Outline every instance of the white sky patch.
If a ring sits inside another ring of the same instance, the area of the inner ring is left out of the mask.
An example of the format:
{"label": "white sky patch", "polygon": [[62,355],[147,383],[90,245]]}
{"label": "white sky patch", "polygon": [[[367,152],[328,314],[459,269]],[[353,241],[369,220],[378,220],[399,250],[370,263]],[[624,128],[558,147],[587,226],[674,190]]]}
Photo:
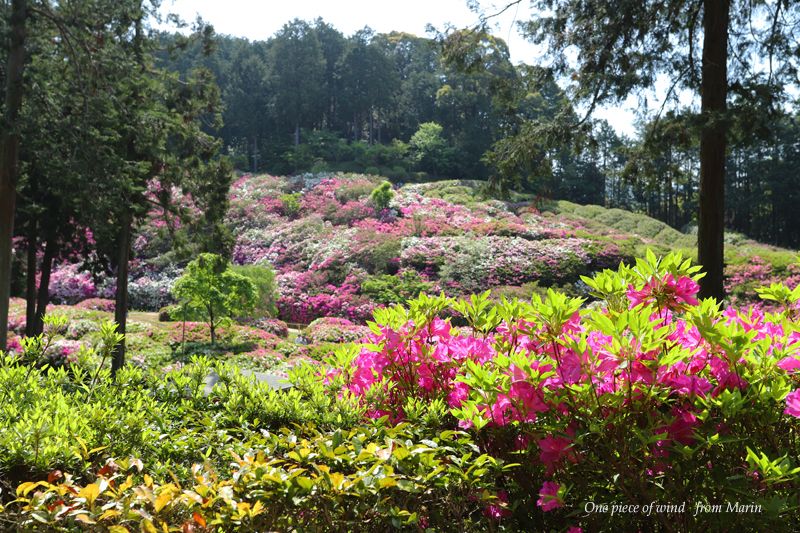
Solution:
{"label": "white sky patch", "polygon": [[[286,23],[296,18],[311,21],[320,17],[348,36],[368,25],[379,33],[387,33],[394,30],[426,36],[426,24],[431,24],[438,29],[443,29],[448,24],[458,27],[472,26],[479,21],[478,15],[467,7],[465,0],[405,0],[401,2],[381,0],[302,0],[286,1],[264,0],[165,0],[162,6],[162,12],[173,12],[192,22],[198,14],[213,25],[218,33],[248,38],[252,40],[266,40],[272,36]],[[518,34],[514,23],[518,20],[525,20],[531,10],[523,2],[490,21],[497,35],[509,42],[512,59],[515,63],[524,61],[531,62],[534,47]],[[491,7],[486,7],[487,13],[491,13]]]}

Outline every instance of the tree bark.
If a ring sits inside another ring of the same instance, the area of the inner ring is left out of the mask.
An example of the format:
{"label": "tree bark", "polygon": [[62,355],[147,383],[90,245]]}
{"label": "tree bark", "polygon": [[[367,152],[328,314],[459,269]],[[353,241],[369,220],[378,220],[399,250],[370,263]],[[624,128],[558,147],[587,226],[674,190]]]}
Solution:
{"label": "tree bark", "polygon": [[36,282],[37,262],[36,257],[38,247],[37,220],[32,216],[28,226],[27,247],[26,292],[26,320],[25,335],[29,337],[35,335],[36,309],[36,298],[37,286]]}
{"label": "tree bark", "polygon": [[724,196],[726,141],[727,127],[725,114],[728,88],[727,71],[728,43],[728,29],[730,13],[730,0],[705,0],[703,20],[704,37],[702,63],[701,98],[701,113],[704,120],[700,140],[700,183],[698,239],[698,261],[704,267],[706,275],[700,282],[700,297],[724,298],[723,279],[724,257]]}
{"label": "tree bark", "polygon": [[370,147],[374,144],[374,116],[373,111],[371,108],[369,111],[369,124],[368,143]]}
{"label": "tree bark", "polygon": [[209,322],[211,342],[212,346],[216,344],[215,320],[212,306],[208,306],[207,309],[209,316]]}
{"label": "tree bark", "polygon": [[[118,246],[116,289],[115,300],[115,321],[118,327],[117,332],[125,336],[128,308],[128,282],[130,251],[130,243],[132,220],[132,214],[127,210],[122,216]],[[112,359],[111,373],[113,377],[124,364],[126,347],[124,337],[116,347]]]}
{"label": "tree bark", "polygon": [[49,300],[49,286],[52,270],[53,263],[56,253],[56,242],[54,237],[51,236],[47,238],[41,269],[41,274],[38,291],[36,309],[33,327],[33,334],[35,335],[43,333],[44,322],[43,322]]}
{"label": "tree bark", "polygon": [[19,171],[18,165],[19,131],[18,117],[23,97],[23,78],[25,59],[25,27],[27,15],[27,0],[12,0],[11,5],[10,30],[10,43],[6,67],[5,110],[0,138],[0,350],[5,350],[7,346],[8,322],[8,314],[10,301],[12,249],[13,243],[13,230],[16,196],[16,187]]}

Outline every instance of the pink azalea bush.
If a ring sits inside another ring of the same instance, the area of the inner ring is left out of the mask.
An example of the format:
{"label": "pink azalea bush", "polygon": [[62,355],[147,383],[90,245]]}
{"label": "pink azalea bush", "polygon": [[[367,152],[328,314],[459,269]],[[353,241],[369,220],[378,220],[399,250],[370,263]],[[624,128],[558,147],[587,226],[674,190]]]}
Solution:
{"label": "pink azalea bush", "polygon": [[51,299],[54,303],[63,304],[73,304],[86,299],[98,297],[98,291],[91,273],[80,269],[83,266],[79,263],[63,263],[54,268],[51,274],[49,290]]}
{"label": "pink azalea bush", "polygon": [[340,284],[326,282],[325,272],[313,271],[308,273],[289,272],[277,278],[280,297],[277,302],[281,318],[293,323],[309,323],[318,317],[342,317],[361,322],[370,317],[375,305],[367,299],[359,295],[360,283],[357,277],[348,277]]}
{"label": "pink azalea bush", "polygon": [[115,306],[115,302],[113,299],[103,298],[90,298],[77,303],[76,307],[80,309],[95,310],[109,312],[114,312]]}
{"label": "pink azalea bush", "polygon": [[[574,527],[577,514],[583,527],[591,531],[607,527],[610,515],[579,512],[587,502],[620,502],[643,505],[653,502],[686,501],[688,507],[728,501],[761,505],[760,517],[685,515],[686,527],[711,523],[736,525],[793,516],[800,480],[796,444],[800,429],[800,290],[777,285],[761,290],[761,296],[776,303],[780,311],[772,314],[755,307],[722,309],[714,300],[697,300],[699,270],[675,254],[659,259],[649,253],[647,259],[585,280],[599,303],[587,308],[583,301],[550,290],[544,300],[535,295],[532,302],[508,301],[493,305],[486,294],[457,302],[445,297],[419,297],[408,308],[377,309],[372,332],[361,349],[348,358],[340,354],[324,378],[329,387],[362,400],[370,417],[396,424],[416,415],[419,400],[433,409],[444,405],[453,426],[474,432],[483,451],[520,464],[507,478],[508,505],[497,495],[485,512],[501,521],[512,508],[515,517],[554,527]],[[615,517],[618,522],[637,529],[646,523],[669,529],[675,517],[662,515]],[[448,308],[465,318],[470,327],[456,330],[441,314]]]}
{"label": "pink azalea bush", "polygon": [[788,265],[784,271],[779,272],[768,262],[758,255],[753,255],[748,261],[735,265],[731,265],[726,268],[725,289],[730,296],[732,303],[737,304],[752,301],[756,296],[756,288],[780,282],[791,288],[800,285],[800,265],[793,263]]}
{"label": "pink azalea bush", "polygon": [[323,317],[315,320],[309,324],[307,328],[303,330],[302,335],[309,343],[338,343],[357,342],[362,340],[368,336],[370,332],[369,328],[356,324],[349,320],[341,318],[329,317]]}
{"label": "pink azalea bush", "polygon": [[254,328],[262,330],[282,338],[287,338],[289,333],[287,323],[281,320],[273,318],[261,318],[248,322],[248,325]]}

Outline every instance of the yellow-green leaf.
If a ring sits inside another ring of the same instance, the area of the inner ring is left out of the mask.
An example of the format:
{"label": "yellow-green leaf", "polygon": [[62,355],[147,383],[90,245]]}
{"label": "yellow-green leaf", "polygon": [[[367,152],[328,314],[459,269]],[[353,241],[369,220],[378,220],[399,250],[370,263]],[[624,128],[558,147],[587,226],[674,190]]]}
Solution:
{"label": "yellow-green leaf", "polygon": [[81,489],[79,493],[79,497],[84,498],[87,504],[92,507],[95,501],[100,493],[99,487],[96,483],[92,483]]}
{"label": "yellow-green leaf", "polygon": [[258,515],[263,512],[263,505],[262,503],[259,499],[254,505],[250,513],[250,517],[254,517]]}
{"label": "yellow-green leaf", "polygon": [[79,514],[74,516],[74,519],[78,521],[82,522],[86,524],[96,524],[96,522],[90,518],[87,514]]}
{"label": "yellow-green leaf", "polygon": [[109,509],[104,512],[98,517],[98,520],[102,521],[110,518],[114,518],[121,515],[121,512],[115,509]]}
{"label": "yellow-green leaf", "polygon": [[156,512],[160,512],[163,508],[171,502],[173,495],[171,490],[167,490],[162,492],[156,499],[154,506]]}

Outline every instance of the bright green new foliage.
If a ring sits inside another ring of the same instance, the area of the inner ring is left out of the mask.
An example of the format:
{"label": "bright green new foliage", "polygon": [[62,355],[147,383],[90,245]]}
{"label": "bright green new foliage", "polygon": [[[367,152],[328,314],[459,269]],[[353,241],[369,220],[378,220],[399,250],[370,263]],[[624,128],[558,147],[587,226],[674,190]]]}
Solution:
{"label": "bright green new foliage", "polygon": [[371,192],[370,197],[371,201],[379,211],[387,209],[394,195],[391,183],[387,181],[384,181]]}
{"label": "bright green new foliage", "polygon": [[233,316],[241,316],[254,308],[258,300],[258,291],[255,285],[247,278],[233,271],[229,262],[224,258],[216,254],[204,253],[188,264],[183,276],[177,280],[173,288],[174,296],[189,306],[203,312],[210,330],[211,342],[216,343],[216,327]]}
{"label": "bright green new foliage", "polygon": [[253,318],[273,317],[277,316],[278,310],[276,306],[277,294],[275,279],[275,273],[269,266],[259,265],[237,265],[233,267],[234,273],[239,274],[250,280],[256,288],[258,297],[255,305],[252,310]]}

